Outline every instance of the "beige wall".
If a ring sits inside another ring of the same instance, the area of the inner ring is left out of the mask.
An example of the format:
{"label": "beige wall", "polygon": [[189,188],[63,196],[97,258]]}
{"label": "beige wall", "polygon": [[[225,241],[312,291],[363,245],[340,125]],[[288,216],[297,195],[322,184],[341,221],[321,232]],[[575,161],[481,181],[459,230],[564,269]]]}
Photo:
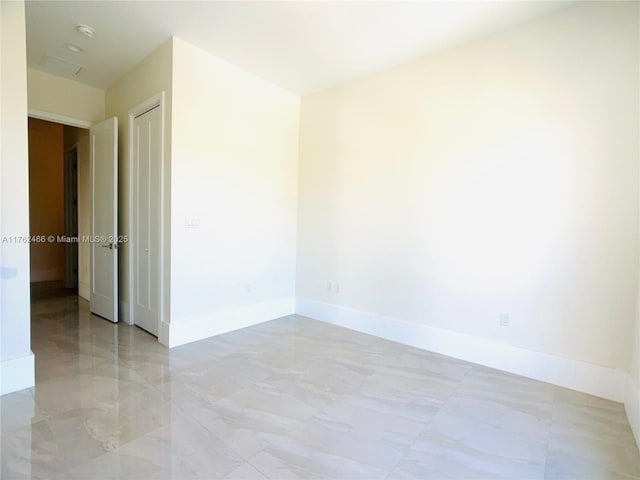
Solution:
{"label": "beige wall", "polygon": [[[171,158],[172,66],[173,39],[170,39],[110,87],[106,90],[106,117],[118,116],[119,125],[119,190],[118,194],[119,206],[119,235],[129,235],[129,163],[128,112],[146,100],[162,92],[165,92],[165,142],[164,146],[165,158],[164,178],[167,203],[170,199],[170,175],[169,166]],[[123,244],[119,251],[119,293],[122,306],[121,313],[125,313],[129,298],[129,244]],[[165,263],[169,267],[169,235],[170,209],[167,207],[162,210],[167,228],[165,235],[167,244]],[[166,283],[165,307],[168,311],[169,293],[169,269],[162,280]]]}
{"label": "beige wall", "polygon": [[640,391],[640,313],[636,316],[635,325],[635,330],[633,338],[634,343],[632,353],[632,359],[630,367],[630,370],[632,378],[635,383],[637,389]]}
{"label": "beige wall", "polygon": [[[14,236],[24,237],[29,235],[29,219],[27,101],[25,18],[24,1],[0,2],[0,185],[0,231],[3,237]],[[0,395],[34,385],[34,369],[33,356],[30,349],[29,246],[27,242],[0,243],[1,258],[0,353],[1,364]]]}
{"label": "beige wall", "polygon": [[[193,321],[194,328],[208,329],[214,312],[261,304],[276,305],[284,299],[293,299],[295,287],[295,266],[299,98],[249,73],[227,63],[179,39],[175,39],[174,46],[171,196],[172,221],[171,226],[171,323]],[[186,227],[187,218],[199,219],[200,227],[196,229]]]}
{"label": "beige wall", "polygon": [[640,447],[640,286],[639,284],[638,299],[638,311],[636,315],[634,332],[633,337],[633,342],[632,355],[630,367],[630,382],[625,400],[625,404],[627,415],[638,445]]}
{"label": "beige wall", "polygon": [[[59,124],[30,118],[28,122],[29,130],[29,215],[30,231],[32,236],[56,236],[64,234],[64,171],[63,126]],[[63,280],[65,270],[65,249],[63,243],[44,241],[46,242],[31,242],[30,247],[31,282]]]}
{"label": "beige wall", "polygon": [[90,123],[95,123],[101,121],[105,118],[105,91],[60,77],[32,68],[28,68],[28,107],[30,111],[42,112]]}
{"label": "beige wall", "polygon": [[[164,217],[165,264],[163,308],[166,322],[196,322],[212,312],[287,298],[292,309],[295,284],[295,250],[299,98],[261,79],[228,64],[174,37],[108,89],[106,93],[106,117],[118,115],[120,142],[120,231],[128,234],[129,210],[129,166],[128,111],[147,99],[161,92],[165,92],[164,207],[157,205]],[[129,285],[128,245],[120,249],[120,299],[127,304]],[[186,229],[185,222],[187,217],[200,219],[201,229]]]}
{"label": "beige wall", "polygon": [[[90,159],[89,130],[66,126],[64,128],[64,151],[66,152],[77,145],[78,151],[78,170],[77,174],[78,188],[78,235],[80,239],[90,235],[91,195],[90,190]],[[90,243],[81,241],[78,245],[78,294],[89,301],[90,291],[90,277],[89,273],[90,259]]]}
{"label": "beige wall", "polygon": [[[625,401],[626,412],[636,439],[637,446],[640,446],[640,262],[638,268],[637,304],[636,309],[635,324],[632,343],[633,342],[631,360],[629,367],[630,375],[630,380]],[[640,33],[637,41],[640,43]],[[640,135],[638,135],[638,141],[640,144]],[[637,199],[640,201],[640,191]],[[640,81],[637,86],[640,90]],[[639,204],[639,215],[640,213],[640,202]],[[640,101],[640,94],[637,99]],[[638,109],[640,110],[640,102]]]}
{"label": "beige wall", "polygon": [[[303,98],[301,116],[297,296],[411,322],[487,338],[524,348],[625,370],[629,367],[637,288],[638,237],[638,7],[637,3],[585,3],[494,36],[460,46]],[[499,327],[500,312],[510,314],[511,327]],[[326,292],[327,281],[340,283],[340,293]]]}

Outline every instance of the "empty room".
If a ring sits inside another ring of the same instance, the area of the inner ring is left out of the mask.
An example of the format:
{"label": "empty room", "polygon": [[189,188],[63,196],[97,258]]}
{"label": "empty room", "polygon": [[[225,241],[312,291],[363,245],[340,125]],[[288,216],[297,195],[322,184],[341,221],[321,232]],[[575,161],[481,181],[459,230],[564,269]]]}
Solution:
{"label": "empty room", "polygon": [[495,479],[640,480],[640,3],[632,1],[0,1],[0,237],[1,260],[0,339],[0,476],[4,479]]}

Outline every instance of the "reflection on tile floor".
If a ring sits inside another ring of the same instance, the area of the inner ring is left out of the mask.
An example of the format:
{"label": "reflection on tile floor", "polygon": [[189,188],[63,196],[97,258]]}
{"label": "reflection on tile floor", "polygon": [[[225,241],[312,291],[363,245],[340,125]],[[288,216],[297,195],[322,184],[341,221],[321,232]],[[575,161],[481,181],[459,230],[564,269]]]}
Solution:
{"label": "reflection on tile floor", "polygon": [[331,478],[335,479],[420,478],[492,478],[640,479],[640,457],[622,405],[303,318],[288,317],[169,350],[139,328],[113,324],[89,314],[87,302],[72,296],[41,295],[33,301],[32,347],[36,357],[36,387],[1,397],[1,478],[54,478],[65,479],[114,478],[226,478],[230,479]]}

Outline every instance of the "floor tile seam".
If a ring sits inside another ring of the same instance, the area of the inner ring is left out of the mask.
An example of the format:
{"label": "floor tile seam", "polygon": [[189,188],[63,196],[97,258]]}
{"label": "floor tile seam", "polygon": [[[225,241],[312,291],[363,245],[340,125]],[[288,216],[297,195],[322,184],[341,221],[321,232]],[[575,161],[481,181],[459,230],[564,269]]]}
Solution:
{"label": "floor tile seam", "polygon": [[458,380],[457,384],[442,402],[438,409],[430,419],[422,424],[424,425],[413,441],[405,450],[403,454],[391,468],[385,478],[388,479],[393,472],[407,456],[420,437],[427,431],[434,420],[441,412],[449,400],[457,391],[462,383],[467,377],[474,366],[469,366],[466,370],[462,378]]}
{"label": "floor tile seam", "polygon": [[[120,438],[118,438],[118,443],[117,447],[111,450],[104,449],[105,442],[94,438],[87,432],[89,436],[95,440],[100,445],[104,451],[98,455],[76,464],[73,464],[59,472],[55,473],[55,475],[47,478],[64,478],[67,473],[75,469],[86,465],[105,455],[116,453],[122,447],[148,434],[149,432],[139,435],[124,442],[120,442]],[[82,427],[86,430],[86,419],[82,419]],[[60,444],[54,435],[54,440],[58,446]]]}
{"label": "floor tile seam", "polygon": [[[438,410],[428,422],[426,422],[423,430],[420,435],[427,431],[437,416],[441,414],[448,404],[452,397],[454,397],[458,392],[465,379],[469,376],[475,367],[473,364],[467,370],[456,386],[443,402]],[[546,463],[548,452],[549,435],[551,423],[551,419],[550,419],[547,430],[545,449],[545,469],[546,467]],[[473,419],[474,422],[478,422],[481,424],[489,426],[496,426],[482,419]]]}
{"label": "floor tile seam", "polygon": [[246,460],[247,465],[248,464],[256,470],[267,479],[271,479],[270,478],[266,472],[262,470],[256,465],[250,461],[264,451],[264,449],[263,449],[251,456],[249,460]]}
{"label": "floor tile seam", "polygon": [[388,471],[387,476],[386,474],[385,479],[389,479],[390,476],[393,472],[402,462],[407,456],[420,437],[427,431],[429,425],[435,416],[435,415],[427,422],[423,422],[423,426],[413,440],[410,445],[408,445],[403,453],[400,457],[393,465]]}
{"label": "floor tile seam", "polygon": [[[205,430],[209,434],[215,437],[223,443],[225,447],[229,448],[238,458],[244,462],[246,461],[243,456],[234,449],[231,445],[218,435],[211,431],[200,421],[197,418],[190,415],[187,410],[172,399],[169,399],[169,402],[189,420],[193,422],[198,426]],[[120,454],[117,451],[122,447],[136,440],[138,440],[156,431],[164,428],[172,423],[173,419],[165,425],[161,425],[154,429],[118,446],[119,447],[112,451],[118,455]]]}
{"label": "floor tile seam", "polygon": [[[472,398],[475,400],[488,404],[502,406],[516,412],[536,420],[536,421],[545,423],[548,427],[551,423],[552,415],[547,419],[543,416],[538,415],[534,413],[528,413],[520,411],[517,407],[512,407],[496,400],[490,400],[483,398]],[[484,416],[471,419],[474,421],[481,424],[491,426],[496,424]],[[448,402],[455,397],[460,398],[468,397],[468,395],[463,396],[459,396],[455,393],[452,393],[447,399]],[[545,405],[545,402],[532,402],[536,406],[541,406]],[[441,407],[447,408],[448,404]]]}
{"label": "floor tile seam", "polygon": [[[7,436],[13,436],[14,432],[24,428],[30,427],[34,424],[46,419],[45,415],[44,415],[35,402],[35,398],[32,394],[32,399],[35,413],[28,423],[23,423],[17,426],[10,428],[2,428],[0,431],[0,438]],[[36,422],[30,421],[34,418],[39,418]],[[31,387],[24,390],[30,390],[35,387]],[[2,402],[2,397],[0,397],[0,406]],[[2,414],[0,412],[0,419],[2,418]]]}
{"label": "floor tile seam", "polygon": [[[280,442],[286,439],[290,439],[288,435],[298,430],[304,430],[304,423],[310,420],[319,414],[324,412],[327,407],[335,401],[333,399],[329,404],[323,407],[318,407],[314,408],[315,411],[304,419],[305,420],[294,419],[297,425],[291,428],[286,429],[279,437],[273,441],[269,441],[258,451],[246,459],[247,463],[256,456],[261,453],[268,448],[276,445]],[[266,474],[259,470],[257,466],[250,464],[255,468],[261,473],[266,476]]]}
{"label": "floor tile seam", "polygon": [[106,451],[96,457],[94,457],[76,465],[74,465],[69,468],[64,470],[64,471],[57,474],[53,477],[48,477],[52,479],[56,478],[65,479],[68,473],[76,469],[81,468],[100,458],[105,455],[108,455],[117,451],[120,447],[120,446],[114,450],[110,451]]}
{"label": "floor tile seam", "polygon": [[277,445],[278,441],[267,445],[259,451],[254,454],[246,460],[246,463],[253,467],[255,469],[266,478],[269,479],[271,478],[267,473],[259,468],[259,466],[251,462],[256,458],[256,457],[262,453],[265,453],[265,451],[268,447],[273,445]]}
{"label": "floor tile seam", "polygon": [[547,443],[545,460],[544,477],[546,480],[547,476],[547,472],[549,464],[550,449],[552,432],[552,428],[555,421],[555,411],[557,403],[558,387],[554,385],[553,395],[551,416],[549,424],[547,439]]}
{"label": "floor tile seam", "polygon": [[303,429],[304,425],[304,422],[308,421],[317,415],[322,413],[330,406],[336,403],[339,397],[334,398],[328,404],[322,407],[317,407],[313,410],[316,410],[304,420],[296,420],[300,423],[297,426],[287,430],[280,436],[286,438],[279,438],[274,441],[266,443],[260,450],[256,452],[248,458],[245,461],[263,475],[268,478],[268,474],[263,471],[256,465],[251,462],[252,458],[253,459],[268,448],[276,445],[280,442],[286,440],[284,439],[289,439],[289,434],[292,433],[298,429]]}
{"label": "floor tile seam", "polygon": [[[199,419],[194,416],[190,414],[187,408],[176,401],[172,396],[168,396],[163,390],[152,384],[151,387],[162,396],[166,398],[168,397],[168,400],[172,407],[174,408],[188,419],[203,428],[207,432],[214,436],[218,437],[215,433],[210,431]],[[243,457],[236,452],[236,451],[232,449],[241,459]],[[169,424],[174,420],[172,419],[168,424]],[[162,426],[158,428],[162,428]]]}
{"label": "floor tile seam", "polygon": [[21,430],[29,427],[30,428],[35,424],[33,423],[38,423],[44,420],[46,420],[42,418],[36,422],[31,423],[25,423],[15,427],[7,429],[3,429],[0,433],[0,443],[3,439],[7,439],[15,436],[17,431],[18,432]]}
{"label": "floor tile seam", "polygon": [[[111,453],[116,452],[121,448],[126,445],[145,436],[154,431],[163,427],[161,426],[149,431],[138,435],[127,440],[122,442],[119,434],[117,434],[118,442],[117,447],[111,450],[106,450],[101,454],[93,458],[89,461],[95,460],[103,455]],[[82,423],[83,429],[84,427],[86,431],[86,419],[84,419]],[[105,441],[98,440],[94,438],[94,440],[98,441],[103,447]],[[88,462],[83,463],[77,466],[83,465]],[[91,436],[91,434],[88,435]]]}
{"label": "floor tile seam", "polygon": [[[208,428],[205,422],[190,414],[187,409],[172,399],[170,400],[174,405],[174,406],[188,418],[197,424],[222,442],[229,448],[240,458],[249,464],[249,459],[245,457],[239,452],[222,437]],[[222,400],[230,397],[240,392],[248,390],[248,387],[244,387],[239,390],[231,394],[226,395],[218,399],[213,403],[217,403]],[[277,442],[269,442],[257,452],[248,458],[252,458],[256,455]],[[285,431],[285,435],[294,430],[293,429]],[[252,467],[257,468],[253,464]]]}
{"label": "floor tile seam", "polygon": [[[473,365],[470,365],[465,372],[465,374],[458,380],[456,384],[452,389],[445,397],[442,402],[442,404],[439,409],[436,415],[440,413],[441,410],[447,405],[451,398],[455,396],[460,390],[463,383],[469,376],[474,367]],[[434,416],[431,420],[436,417]]]}

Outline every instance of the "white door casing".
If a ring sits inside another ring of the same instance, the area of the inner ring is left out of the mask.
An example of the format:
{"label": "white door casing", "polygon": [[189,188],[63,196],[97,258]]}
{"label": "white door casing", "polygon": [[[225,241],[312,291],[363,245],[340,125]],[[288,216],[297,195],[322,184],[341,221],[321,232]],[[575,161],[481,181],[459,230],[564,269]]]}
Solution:
{"label": "white door casing", "polygon": [[161,282],[161,220],[162,140],[162,112],[160,106],[156,105],[133,119],[132,153],[133,179],[133,221],[131,237],[133,252],[133,288],[134,318],[135,324],[158,337],[161,302],[160,294]]}
{"label": "white door casing", "polygon": [[[72,148],[65,152],[64,165],[64,232],[67,237],[78,237],[78,144],[75,144]],[[74,242],[67,242],[65,245],[65,273],[64,284],[65,288],[78,288],[78,243]]]}
{"label": "white door casing", "polygon": [[92,202],[91,207],[90,269],[91,273],[90,311],[113,322],[118,322],[118,166],[118,136],[117,132],[118,124],[117,117],[106,120],[90,128],[90,161]]}

